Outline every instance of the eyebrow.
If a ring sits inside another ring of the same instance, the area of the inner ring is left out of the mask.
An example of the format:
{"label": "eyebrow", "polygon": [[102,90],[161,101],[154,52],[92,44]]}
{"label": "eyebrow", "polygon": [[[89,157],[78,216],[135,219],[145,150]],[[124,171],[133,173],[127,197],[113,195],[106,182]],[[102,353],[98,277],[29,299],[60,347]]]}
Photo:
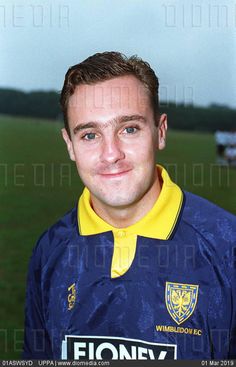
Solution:
{"label": "eyebrow", "polygon": [[[105,125],[106,126],[108,124],[115,124],[113,123],[119,124],[131,121],[139,121],[143,123],[146,123],[146,118],[141,115],[121,115],[123,116],[119,116],[107,122]],[[102,124],[96,121],[89,121],[91,122],[77,124],[73,129],[73,133],[75,134],[79,131],[91,128],[96,128],[100,127],[101,128],[105,126]]]}

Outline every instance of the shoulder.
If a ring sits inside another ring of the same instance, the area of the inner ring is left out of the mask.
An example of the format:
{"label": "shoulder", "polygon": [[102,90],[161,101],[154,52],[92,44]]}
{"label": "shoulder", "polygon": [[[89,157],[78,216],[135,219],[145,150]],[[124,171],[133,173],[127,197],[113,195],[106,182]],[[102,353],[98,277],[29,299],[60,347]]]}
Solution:
{"label": "shoulder", "polygon": [[78,230],[77,207],[77,205],[63,216],[54,224],[42,233],[37,242],[33,250],[31,261],[37,262],[38,266],[40,262],[40,267],[43,267],[48,261],[51,257],[65,248],[70,243],[74,241],[79,234]]}
{"label": "shoulder", "polygon": [[184,190],[185,202],[185,210],[186,214],[193,216],[193,218],[197,221],[201,220],[199,221],[209,220],[209,216],[213,215],[212,220],[225,218],[228,221],[234,223],[236,226],[236,216],[232,214],[226,210],[211,202],[204,198],[189,192],[185,191]]}
{"label": "shoulder", "polygon": [[207,200],[194,194],[188,192],[184,192],[185,196],[185,201],[182,219],[186,225],[191,227],[200,234],[207,240],[210,242],[214,241],[216,239],[226,243],[232,243],[236,246],[236,216],[230,213],[222,208]]}
{"label": "shoulder", "polygon": [[188,192],[184,192],[185,196],[185,201],[181,221],[181,236],[186,239],[187,238],[190,242],[201,254],[205,259],[223,269],[222,273],[228,273],[228,279],[233,279],[235,285],[236,267],[235,268],[236,245],[236,216],[223,209],[211,202],[203,198]]}

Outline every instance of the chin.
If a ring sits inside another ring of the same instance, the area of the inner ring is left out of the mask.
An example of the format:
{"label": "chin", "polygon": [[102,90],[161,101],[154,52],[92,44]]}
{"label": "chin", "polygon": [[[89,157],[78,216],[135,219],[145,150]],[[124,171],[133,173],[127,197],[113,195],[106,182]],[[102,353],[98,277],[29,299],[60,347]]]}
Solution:
{"label": "chin", "polygon": [[128,195],[124,196],[121,195],[117,196],[113,194],[112,194],[108,197],[103,196],[100,200],[101,201],[106,205],[112,207],[122,208],[123,207],[127,207],[133,204],[137,201],[137,198],[133,198],[131,195],[127,196]]}

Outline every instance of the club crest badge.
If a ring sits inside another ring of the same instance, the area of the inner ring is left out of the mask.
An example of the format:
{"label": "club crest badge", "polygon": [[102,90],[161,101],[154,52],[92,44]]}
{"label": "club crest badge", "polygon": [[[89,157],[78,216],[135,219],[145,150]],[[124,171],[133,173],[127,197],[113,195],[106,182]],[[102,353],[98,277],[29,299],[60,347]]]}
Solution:
{"label": "club crest badge", "polygon": [[188,319],[193,313],[197,303],[198,295],[198,285],[186,284],[174,283],[170,282],[166,282],[165,297],[166,306],[169,313],[173,320],[179,325]]}

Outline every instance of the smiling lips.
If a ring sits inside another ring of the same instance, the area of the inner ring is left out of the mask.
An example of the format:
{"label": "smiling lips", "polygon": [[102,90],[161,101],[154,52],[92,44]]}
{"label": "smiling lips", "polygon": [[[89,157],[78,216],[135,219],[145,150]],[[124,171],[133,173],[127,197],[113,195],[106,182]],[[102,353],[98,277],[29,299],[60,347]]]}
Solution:
{"label": "smiling lips", "polygon": [[121,177],[125,175],[129,172],[131,171],[131,169],[127,169],[122,171],[111,173],[100,173],[100,177],[101,176],[105,178],[117,178]]}

